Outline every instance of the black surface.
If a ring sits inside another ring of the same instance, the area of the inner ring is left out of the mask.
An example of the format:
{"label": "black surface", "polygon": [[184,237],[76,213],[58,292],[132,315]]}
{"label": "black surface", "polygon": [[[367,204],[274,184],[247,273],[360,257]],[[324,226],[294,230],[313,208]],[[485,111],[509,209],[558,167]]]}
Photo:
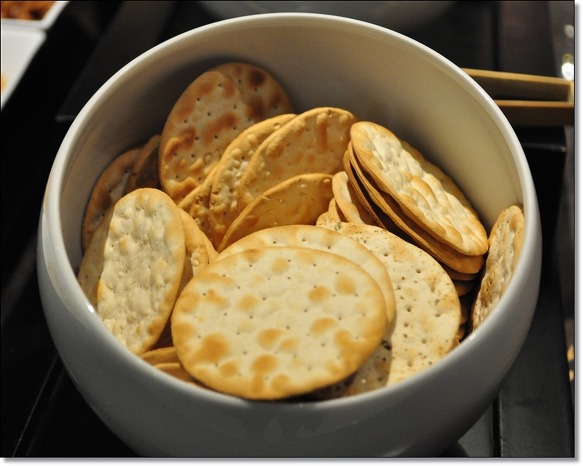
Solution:
{"label": "black surface", "polygon": [[[40,304],[35,267],[37,221],[46,180],[56,151],[74,116],[98,87],[117,70],[151,46],[182,32],[217,20],[195,2],[71,2],[52,29],[20,85],[2,111],[2,224],[1,229],[2,265],[1,350],[2,399],[1,452],[3,457],[128,457],[135,456],[98,418],[82,398],[64,370],[49,335]],[[516,128],[532,170],[541,208],[544,248],[541,290],[530,333],[510,375],[495,402],[466,434],[451,446],[444,445],[443,457],[574,457],[574,406],[568,377],[562,303],[559,297],[558,271],[562,266],[553,254],[553,243],[570,240],[556,224],[566,152],[563,130]],[[555,73],[547,2],[459,2],[434,23],[405,33],[436,50],[460,66],[551,75]]]}

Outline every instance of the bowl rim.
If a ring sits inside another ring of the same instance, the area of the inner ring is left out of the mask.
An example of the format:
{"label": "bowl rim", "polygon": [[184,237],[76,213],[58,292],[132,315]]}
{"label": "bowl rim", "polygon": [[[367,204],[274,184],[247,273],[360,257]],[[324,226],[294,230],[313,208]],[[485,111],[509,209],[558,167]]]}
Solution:
{"label": "bowl rim", "polygon": [[[485,109],[508,144],[520,182],[525,212],[525,233],[523,246],[517,267],[505,293],[497,304],[496,309],[505,309],[512,296],[517,293],[523,280],[529,273],[527,256],[540,250],[539,236],[540,224],[536,194],[524,152],[508,120],[484,90],[451,61],[428,47],[398,32],[359,20],[332,15],[316,13],[267,13],[222,20],[184,32],[159,44],[135,58],[110,77],[87,102],[74,120],[62,141],[52,166],[46,188],[43,204],[44,216],[53,219],[45,222],[43,231],[52,250],[57,265],[64,266],[51,271],[51,281],[55,282],[55,275],[59,276],[58,280],[72,286],[64,302],[83,310],[81,315],[100,343],[107,345],[124,364],[130,364],[144,376],[155,379],[164,385],[195,398],[239,408],[246,408],[251,404],[266,405],[263,401],[246,400],[222,393],[191,386],[156,369],[123,347],[101,322],[77,282],[73,266],[69,259],[62,232],[60,200],[68,174],[68,168],[74,157],[72,150],[85,125],[104,99],[156,55],[205,34],[227,33],[230,26],[258,27],[269,23],[269,27],[274,27],[274,22],[285,22],[296,21],[306,27],[316,24],[337,27],[353,26],[349,33],[383,35],[397,41],[411,45],[416,52],[429,56],[434,65],[463,87]],[[497,314],[501,313],[494,312],[479,329],[467,337],[440,361],[407,379],[392,386],[344,398],[294,403],[273,401],[268,405],[280,411],[297,410],[299,406],[314,409],[336,408],[347,404],[362,403],[370,400],[394,396],[405,392],[418,385],[424,385],[444,369],[456,366],[471,353],[479,350],[503,324]],[[60,312],[71,312],[67,307]]]}

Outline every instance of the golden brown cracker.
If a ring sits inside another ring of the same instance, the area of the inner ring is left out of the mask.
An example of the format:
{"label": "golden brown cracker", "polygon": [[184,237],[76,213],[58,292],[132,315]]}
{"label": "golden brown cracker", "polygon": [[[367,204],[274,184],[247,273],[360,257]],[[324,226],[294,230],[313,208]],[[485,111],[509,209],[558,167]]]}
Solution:
{"label": "golden brown cracker", "polygon": [[159,175],[162,188],[177,203],[203,182],[212,169],[217,163],[228,144],[242,131],[254,123],[276,115],[291,112],[291,104],[286,93],[273,76],[263,69],[252,64],[240,63],[227,63],[199,75],[184,91],[178,99],[169,114],[161,134],[159,158]]}
{"label": "golden brown cracker", "polygon": [[274,132],[260,145],[251,158],[242,176],[237,196],[239,212],[253,200],[272,187],[296,175],[311,173],[326,173],[332,175],[342,169],[342,158],[348,144],[350,128],[356,117],[347,110],[333,107],[319,107],[303,112]]}
{"label": "golden brown cracker", "polygon": [[357,264],[336,254],[319,250],[291,247],[267,247],[243,251],[213,262],[189,282],[178,299],[172,317],[172,332],[178,356],[185,369],[196,379],[212,389],[249,399],[280,399],[302,394],[342,380],[356,370],[378,346],[386,326],[385,300],[376,281]]}
{"label": "golden brown cracker", "polygon": [[327,210],[329,203],[333,196],[331,184],[332,176],[327,174],[312,173],[303,175],[298,175],[286,180],[270,189],[257,198],[245,208],[233,222],[224,237],[218,250],[219,252],[237,240],[255,231],[274,226],[297,224],[315,224],[319,215]]}
{"label": "golden brown cracker", "polygon": [[373,122],[359,122],[351,127],[350,137],[354,153],[363,168],[374,180],[377,188],[391,196],[409,218],[440,241],[468,256],[478,256],[486,253],[488,249],[487,234],[477,214],[464,194],[450,177],[409,144],[401,140],[388,129]]}

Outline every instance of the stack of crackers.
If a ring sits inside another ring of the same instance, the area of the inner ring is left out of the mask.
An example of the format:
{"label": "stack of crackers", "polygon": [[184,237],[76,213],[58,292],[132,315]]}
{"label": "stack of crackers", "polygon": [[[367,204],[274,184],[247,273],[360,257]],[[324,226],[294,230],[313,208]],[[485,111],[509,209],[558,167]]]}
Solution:
{"label": "stack of crackers", "polygon": [[228,62],[199,75],[185,90],[176,102],[159,134],[117,156],[98,178],[86,208],[82,231],[83,256],[77,278],[98,316],[121,343],[152,366],[200,388],[249,399],[269,400],[302,398],[321,399],[348,396],[395,384],[438,362],[489,316],[513,275],[522,242],[524,219],[520,205],[506,208],[488,235],[470,202],[455,182],[414,148],[381,125],[359,119],[349,110],[333,107],[319,107],[296,113],[286,92],[271,73],[250,63]]}

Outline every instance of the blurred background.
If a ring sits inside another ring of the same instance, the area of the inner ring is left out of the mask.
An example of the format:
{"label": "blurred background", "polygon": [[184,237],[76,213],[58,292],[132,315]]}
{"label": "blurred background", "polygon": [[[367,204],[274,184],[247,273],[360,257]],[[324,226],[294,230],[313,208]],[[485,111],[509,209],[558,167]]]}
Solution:
{"label": "blurred background", "polygon": [[[2,0],[2,95],[2,221],[1,225],[2,261],[1,329],[2,333],[2,412],[1,451],[3,457],[134,456],[132,452],[114,437],[82,400],[64,370],[48,334],[38,295],[35,266],[37,222],[45,184],[55,155],[67,129],[85,103],[106,80],[135,57],[163,41],[191,29],[236,16],[283,11],[310,12],[348,16],[394,30],[426,45],[461,67],[560,77],[573,81],[575,76],[576,3],[572,1],[369,1],[354,2],[148,1],[19,2]],[[575,323],[576,199],[575,126],[515,127],[528,159],[537,187],[543,225],[544,267],[541,297],[530,335],[514,374],[489,414],[444,454],[448,456],[573,456],[573,439]],[[523,408],[532,403],[533,410]]]}

